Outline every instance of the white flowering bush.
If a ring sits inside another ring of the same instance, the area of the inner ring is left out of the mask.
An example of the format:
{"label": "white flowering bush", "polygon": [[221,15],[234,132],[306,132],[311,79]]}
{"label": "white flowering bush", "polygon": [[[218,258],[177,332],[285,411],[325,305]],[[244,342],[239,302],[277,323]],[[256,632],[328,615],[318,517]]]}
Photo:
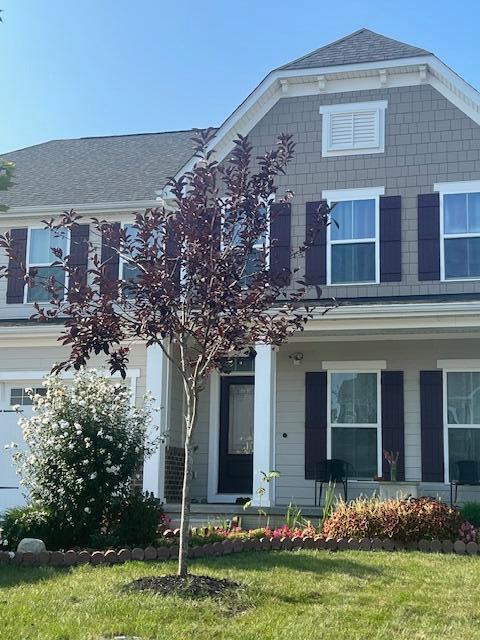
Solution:
{"label": "white flowering bush", "polygon": [[147,439],[147,431],[151,418],[151,398],[146,398],[140,408],[132,405],[129,391],[121,384],[116,384],[92,370],[82,370],[75,376],[70,386],[53,374],[44,381],[45,395],[35,394],[29,389],[33,404],[33,416],[19,419],[27,447],[25,452],[16,451],[13,456],[23,484],[27,490],[32,503],[51,513],[60,529],[67,531],[72,543],[85,544],[92,535],[104,532],[114,511],[118,512],[118,504],[126,501],[131,492],[132,475],[143,463],[145,457],[150,454],[156,443]]}

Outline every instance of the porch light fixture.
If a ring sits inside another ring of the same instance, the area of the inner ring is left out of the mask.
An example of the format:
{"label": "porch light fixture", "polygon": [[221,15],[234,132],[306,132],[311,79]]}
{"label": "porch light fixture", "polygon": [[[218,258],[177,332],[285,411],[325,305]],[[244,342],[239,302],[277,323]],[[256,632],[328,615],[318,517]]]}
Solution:
{"label": "porch light fixture", "polygon": [[289,355],[290,360],[292,361],[295,366],[299,366],[300,365],[302,361],[304,356],[303,353],[299,352],[295,352],[295,353]]}

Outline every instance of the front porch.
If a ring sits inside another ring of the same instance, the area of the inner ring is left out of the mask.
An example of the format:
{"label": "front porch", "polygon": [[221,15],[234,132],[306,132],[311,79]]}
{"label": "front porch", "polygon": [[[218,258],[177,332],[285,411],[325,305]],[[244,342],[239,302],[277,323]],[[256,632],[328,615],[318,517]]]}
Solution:
{"label": "front porch", "polygon": [[[249,522],[256,517],[255,506],[246,513],[236,500],[249,498],[258,503],[257,489],[263,486],[262,506],[273,518],[283,516],[290,501],[299,506],[305,517],[318,517],[320,509],[314,506],[314,483],[305,469],[309,460],[335,458],[346,459],[354,469],[349,481],[348,498],[370,494],[379,490],[373,476],[390,477],[382,455],[385,448],[400,452],[401,479],[419,484],[419,495],[439,496],[447,503],[450,498],[450,469],[458,458],[480,457],[474,424],[467,425],[466,440],[459,443],[459,424],[448,424],[446,376],[451,372],[480,372],[480,359],[471,358],[480,351],[478,304],[462,303],[462,309],[429,304],[370,306],[367,312],[355,307],[334,310],[321,319],[312,321],[308,329],[278,350],[257,344],[254,368],[214,374],[201,399],[199,420],[195,437],[195,456],[192,492],[196,517],[208,521],[210,517],[238,515]],[[182,425],[182,397],[178,380],[160,356],[151,354],[149,359],[155,366],[146,371],[154,396],[163,398],[160,420],[165,442],[156,456],[145,464],[144,487],[163,498],[169,515],[179,513],[179,482],[176,495],[165,488],[172,485],[172,472],[179,478],[178,468],[173,471],[169,452],[175,451],[181,467]],[[313,395],[313,421],[320,431],[312,437],[308,429],[306,376],[314,372],[324,378],[325,407]],[[223,381],[234,379],[242,386],[252,383],[252,391],[244,393],[237,411],[225,409],[225,390],[234,385]],[[437,414],[430,416],[421,379],[426,371],[437,381],[435,404]],[[480,500],[480,488],[460,486],[458,503]],[[382,382],[395,379],[401,382],[401,390],[396,397],[383,393]],[[270,483],[261,483],[261,472],[276,470],[281,475]]]}

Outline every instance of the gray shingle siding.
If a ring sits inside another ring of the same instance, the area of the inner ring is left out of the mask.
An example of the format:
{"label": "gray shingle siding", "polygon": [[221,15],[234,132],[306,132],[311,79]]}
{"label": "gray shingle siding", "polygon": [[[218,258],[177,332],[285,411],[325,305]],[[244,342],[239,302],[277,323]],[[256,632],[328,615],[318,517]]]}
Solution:
{"label": "gray shingle siding", "polygon": [[[402,282],[356,286],[324,287],[324,297],[333,296],[338,298],[357,297],[409,296],[480,292],[480,282],[469,281],[444,283],[418,281],[417,198],[418,193],[432,193],[435,182],[442,182],[480,179],[480,127],[429,85],[413,86],[302,97],[282,98],[254,128],[249,135],[254,147],[254,155],[261,154],[272,147],[278,134],[286,131],[292,133],[297,144],[295,157],[286,175],[279,178],[280,193],[286,188],[293,189],[296,193],[292,208],[292,242],[296,247],[305,240],[305,202],[321,199],[322,190],[384,186],[386,195],[400,195],[402,199]],[[366,101],[387,99],[385,153],[323,158],[321,152],[322,121],[319,111],[320,105]],[[315,289],[308,290],[309,297],[315,297]],[[299,261],[300,272],[304,274],[304,263]]]}

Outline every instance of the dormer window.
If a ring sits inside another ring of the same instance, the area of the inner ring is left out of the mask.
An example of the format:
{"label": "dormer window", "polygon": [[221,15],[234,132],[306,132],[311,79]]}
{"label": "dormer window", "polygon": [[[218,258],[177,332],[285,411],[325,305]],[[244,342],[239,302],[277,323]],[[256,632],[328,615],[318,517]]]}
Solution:
{"label": "dormer window", "polygon": [[322,124],[322,157],[376,153],[384,153],[385,137],[385,110],[387,106],[386,100],[378,102],[371,102],[320,106],[320,113],[323,119]]}

